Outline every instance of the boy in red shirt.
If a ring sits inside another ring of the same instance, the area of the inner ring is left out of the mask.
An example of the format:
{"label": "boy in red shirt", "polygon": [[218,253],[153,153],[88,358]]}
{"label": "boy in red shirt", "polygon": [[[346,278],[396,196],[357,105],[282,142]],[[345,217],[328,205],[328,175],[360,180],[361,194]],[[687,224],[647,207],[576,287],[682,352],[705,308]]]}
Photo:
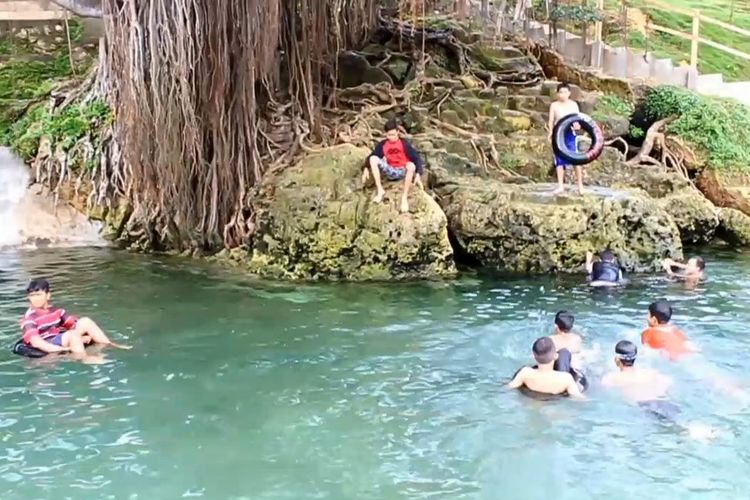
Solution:
{"label": "boy in red shirt", "polygon": [[683,355],[697,351],[687,340],[684,334],[678,328],[673,325],[669,324],[673,312],[670,303],[665,299],[661,299],[649,305],[647,320],[649,326],[642,332],[641,337],[642,344],[652,348],[664,351],[672,361]]}
{"label": "boy in red shirt", "polygon": [[31,281],[26,290],[30,305],[20,322],[23,333],[23,342],[39,350],[49,353],[61,353],[70,352],[77,357],[86,359],[85,345],[92,342],[124,349],[130,349],[130,347],[113,343],[91,319],[85,317],[79,319],[67,313],[64,309],[52,307],[49,302],[51,296],[49,283],[46,279],[40,278]]}
{"label": "boy in red shirt", "polygon": [[408,197],[410,187],[413,182],[422,188],[421,177],[423,170],[422,163],[418,153],[409,142],[399,136],[398,125],[396,119],[389,119],[385,126],[386,139],[378,143],[373,150],[369,159],[369,170],[363,171],[362,182],[366,182],[370,174],[373,176],[377,191],[372,200],[376,203],[381,203],[385,193],[381,181],[381,174],[391,181],[404,179],[404,185],[400,208],[401,212],[406,214],[409,210]]}

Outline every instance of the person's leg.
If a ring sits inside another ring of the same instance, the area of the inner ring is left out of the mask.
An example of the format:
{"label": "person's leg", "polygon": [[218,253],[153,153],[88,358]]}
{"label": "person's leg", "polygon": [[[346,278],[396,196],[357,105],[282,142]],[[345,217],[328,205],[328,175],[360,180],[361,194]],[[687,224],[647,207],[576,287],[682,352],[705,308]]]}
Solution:
{"label": "person's leg", "polygon": [[553,194],[558,194],[564,192],[565,167],[564,165],[558,165],[556,161],[556,171],[558,186],[553,192]]}
{"label": "person's leg", "polygon": [[408,162],[405,167],[406,171],[404,181],[403,193],[401,203],[400,209],[403,214],[409,212],[408,197],[411,185],[413,182],[414,176],[416,169],[415,165],[411,162]]}
{"label": "person's leg", "polygon": [[95,343],[106,345],[110,345],[114,347],[125,349],[130,349],[130,347],[114,343],[109,339],[93,320],[87,317],[84,317],[77,320],[76,325],[72,331],[75,331],[81,337],[86,334],[91,337],[91,340]]}
{"label": "person's leg", "polygon": [[79,357],[85,357],[85,347],[80,332],[74,329],[65,332],[59,336],[60,340],[60,345],[69,349],[74,356]]}
{"label": "person's leg", "polygon": [[575,171],[578,189],[578,194],[583,194],[583,168],[580,164],[575,166]]}
{"label": "person's leg", "polygon": [[376,187],[376,193],[372,200],[377,203],[382,202],[385,192],[382,186],[380,172],[380,167],[381,159],[376,156],[371,156],[369,160],[370,170],[374,180]]}

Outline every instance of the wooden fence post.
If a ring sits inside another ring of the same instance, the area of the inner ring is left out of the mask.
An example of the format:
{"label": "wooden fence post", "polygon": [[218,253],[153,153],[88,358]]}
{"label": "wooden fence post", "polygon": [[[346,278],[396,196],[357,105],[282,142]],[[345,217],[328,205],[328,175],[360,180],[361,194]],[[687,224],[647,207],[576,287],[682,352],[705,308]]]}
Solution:
{"label": "wooden fence post", "polygon": [[693,69],[697,69],[698,58],[699,40],[700,16],[700,10],[695,10],[693,14],[692,25],[691,48],[690,65]]}

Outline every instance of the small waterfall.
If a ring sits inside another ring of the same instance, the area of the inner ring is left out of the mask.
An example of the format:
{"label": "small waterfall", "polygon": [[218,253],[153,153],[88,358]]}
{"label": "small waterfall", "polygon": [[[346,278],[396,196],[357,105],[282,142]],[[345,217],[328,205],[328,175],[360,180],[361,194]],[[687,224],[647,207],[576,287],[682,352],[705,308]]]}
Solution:
{"label": "small waterfall", "polygon": [[29,178],[29,174],[25,165],[6,148],[0,148],[0,247],[9,246],[16,246],[22,244],[22,239],[19,226],[21,203],[26,193]]}
{"label": "small waterfall", "polygon": [[87,246],[102,246],[106,244],[100,235],[101,223],[91,223],[85,216],[63,202],[55,204],[50,196],[42,186],[36,185],[32,188],[28,189],[29,173],[24,163],[7,149],[0,147],[0,247],[21,247],[25,248]]}

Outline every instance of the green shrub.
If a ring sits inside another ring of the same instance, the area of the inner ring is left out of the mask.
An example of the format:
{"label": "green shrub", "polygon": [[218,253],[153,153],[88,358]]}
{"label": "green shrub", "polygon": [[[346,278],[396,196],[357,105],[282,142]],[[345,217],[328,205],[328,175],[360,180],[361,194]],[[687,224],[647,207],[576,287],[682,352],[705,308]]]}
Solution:
{"label": "green shrub", "polygon": [[670,117],[676,118],[668,127],[668,131],[680,137],[707,154],[708,166],[718,169],[735,169],[750,170],[750,108],[735,101],[699,95],[684,88],[664,85],[654,88],[647,94],[644,104],[644,108],[647,118],[654,121]]}

